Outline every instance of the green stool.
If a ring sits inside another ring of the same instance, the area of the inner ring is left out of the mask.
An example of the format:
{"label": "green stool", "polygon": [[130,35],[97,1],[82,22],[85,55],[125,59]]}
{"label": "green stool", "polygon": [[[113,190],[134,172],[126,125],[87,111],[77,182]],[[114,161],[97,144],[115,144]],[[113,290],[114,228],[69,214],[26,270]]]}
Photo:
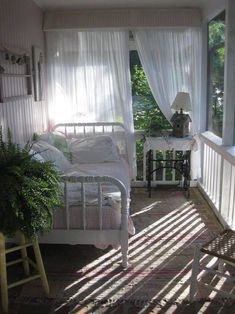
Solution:
{"label": "green stool", "polygon": [[[6,248],[5,245],[6,240],[4,234],[0,232],[0,279],[1,293],[2,307],[3,313],[8,313],[8,289],[12,288],[30,281],[40,278],[45,292],[49,296],[49,287],[43,263],[39,246],[37,238],[26,240],[25,236],[20,232],[17,234],[19,237],[19,245],[14,246],[10,248]],[[18,263],[23,263],[24,270],[27,277],[23,279],[9,284],[7,278],[7,267]],[[6,262],[6,254],[21,250],[21,258],[15,260],[10,262]],[[27,254],[27,248],[32,245],[35,256],[35,262],[30,259]],[[30,269],[29,265],[33,266],[37,273],[30,275]]]}

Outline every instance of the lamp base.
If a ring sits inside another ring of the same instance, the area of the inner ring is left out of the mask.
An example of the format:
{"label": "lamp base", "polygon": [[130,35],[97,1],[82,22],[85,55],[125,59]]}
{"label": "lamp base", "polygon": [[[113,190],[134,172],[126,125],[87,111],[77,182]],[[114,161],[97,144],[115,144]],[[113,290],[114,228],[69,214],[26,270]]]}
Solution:
{"label": "lamp base", "polygon": [[189,122],[191,122],[190,115],[179,112],[181,113],[176,112],[172,117],[170,121],[171,121],[173,126],[173,130],[172,134],[174,137],[178,137],[181,138],[189,136]]}

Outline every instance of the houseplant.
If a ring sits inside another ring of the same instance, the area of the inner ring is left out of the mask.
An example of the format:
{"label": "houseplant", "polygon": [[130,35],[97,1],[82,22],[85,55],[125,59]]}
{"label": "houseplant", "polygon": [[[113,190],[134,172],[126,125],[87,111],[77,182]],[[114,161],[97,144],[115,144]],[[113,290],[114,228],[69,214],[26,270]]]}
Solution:
{"label": "houseplant", "polygon": [[32,237],[39,233],[50,229],[52,225],[52,211],[60,202],[60,190],[58,182],[59,175],[52,162],[42,162],[37,159],[34,153],[31,153],[29,143],[23,148],[12,142],[10,130],[8,132],[7,139],[4,143],[2,128],[0,128],[0,232],[7,236],[11,236],[18,230],[22,232],[28,237]]}

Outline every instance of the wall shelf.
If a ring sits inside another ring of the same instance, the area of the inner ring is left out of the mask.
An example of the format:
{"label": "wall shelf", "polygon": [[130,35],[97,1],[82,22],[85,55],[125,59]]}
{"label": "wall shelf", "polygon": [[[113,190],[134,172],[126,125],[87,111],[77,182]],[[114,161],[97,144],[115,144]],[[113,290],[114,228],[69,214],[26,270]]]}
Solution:
{"label": "wall shelf", "polygon": [[19,96],[14,96],[2,98],[2,103],[4,103],[16,101],[23,99],[27,99],[32,98],[33,95],[23,95]]}
{"label": "wall shelf", "polygon": [[[13,52],[7,51],[0,51],[0,61],[1,69],[2,73],[0,73],[0,101],[1,103],[13,101],[32,96],[32,83],[31,64],[31,60],[29,56],[25,54],[18,55]],[[21,62],[17,62],[18,59]]]}
{"label": "wall shelf", "polygon": [[9,73],[3,73],[1,74],[0,75],[0,76],[5,77],[31,77],[32,75],[27,74],[23,74]]}

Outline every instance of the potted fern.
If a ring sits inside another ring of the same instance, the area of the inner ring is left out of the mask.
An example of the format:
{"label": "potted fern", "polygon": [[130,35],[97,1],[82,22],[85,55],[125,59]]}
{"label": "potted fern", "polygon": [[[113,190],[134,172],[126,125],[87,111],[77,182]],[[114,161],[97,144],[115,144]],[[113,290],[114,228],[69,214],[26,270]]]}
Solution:
{"label": "potted fern", "polygon": [[2,128],[0,128],[0,232],[7,236],[12,236],[16,231],[20,231],[29,237],[33,237],[44,231],[49,230],[52,226],[52,220],[53,208],[60,204],[61,195],[58,181],[60,177],[52,162],[42,162],[36,159],[34,154],[30,153],[30,145],[27,145],[23,148],[12,142],[10,130],[8,132],[7,139],[4,143]]}

